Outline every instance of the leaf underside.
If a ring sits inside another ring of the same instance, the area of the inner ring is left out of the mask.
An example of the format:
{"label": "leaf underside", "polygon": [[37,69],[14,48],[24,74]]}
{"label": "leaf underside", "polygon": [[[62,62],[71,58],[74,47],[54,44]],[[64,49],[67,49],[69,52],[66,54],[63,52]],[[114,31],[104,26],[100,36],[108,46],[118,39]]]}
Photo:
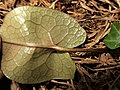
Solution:
{"label": "leaf underside", "polygon": [[110,32],[105,38],[103,42],[104,42],[107,47],[111,49],[115,49],[120,47],[120,23],[114,23],[111,25],[111,29]]}
{"label": "leaf underside", "polygon": [[[47,8],[36,7],[24,6],[25,7],[20,7],[13,10],[5,16],[4,22],[0,29],[0,33],[3,42],[9,42],[16,43],[16,45],[8,43],[3,43],[3,53],[1,67],[4,74],[9,78],[17,82],[22,83],[29,84],[38,83],[52,79],[71,79],[74,77],[75,69],[75,65],[71,59],[69,54],[67,53],[60,52],[49,49],[38,48],[32,47],[28,47],[27,45],[46,47],[58,46],[68,48],[72,48],[77,46],[81,44],[85,41],[86,37],[86,33],[73,18],[68,15],[58,11]],[[18,44],[23,44],[27,46],[21,46]]]}

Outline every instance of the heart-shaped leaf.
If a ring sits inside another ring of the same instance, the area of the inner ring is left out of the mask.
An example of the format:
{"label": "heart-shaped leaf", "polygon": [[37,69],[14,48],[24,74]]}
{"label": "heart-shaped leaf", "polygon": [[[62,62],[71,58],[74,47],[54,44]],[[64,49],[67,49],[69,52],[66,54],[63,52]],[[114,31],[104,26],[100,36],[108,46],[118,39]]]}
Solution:
{"label": "heart-shaped leaf", "polygon": [[0,34],[2,38],[3,46],[3,51],[2,62],[1,67],[4,74],[9,78],[20,83],[24,83],[29,84],[38,83],[52,79],[72,79],[74,76],[75,69],[75,65],[71,59],[68,53],[55,51],[52,49],[48,49],[57,46],[59,47],[70,48],[76,47],[84,42],[86,38],[86,33],[84,29],[80,27],[78,23],[71,17],[68,15],[58,11],[47,8],[36,7],[24,6],[25,7],[20,7],[13,10],[7,14],[4,20],[4,22],[0,29]]}
{"label": "heart-shaped leaf", "polygon": [[119,47],[120,47],[120,24],[118,23],[114,23],[111,25],[111,29],[110,32],[105,38],[103,42],[105,43],[105,45],[111,49],[115,49]]}

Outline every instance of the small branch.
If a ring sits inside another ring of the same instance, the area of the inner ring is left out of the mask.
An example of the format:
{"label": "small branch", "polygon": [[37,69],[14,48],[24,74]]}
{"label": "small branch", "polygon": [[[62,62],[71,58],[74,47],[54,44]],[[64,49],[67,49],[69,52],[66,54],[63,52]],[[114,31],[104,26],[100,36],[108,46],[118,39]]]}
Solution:
{"label": "small branch", "polygon": [[72,87],[72,89],[75,90],[74,84],[72,79],[70,80]]}
{"label": "small branch", "polygon": [[20,0],[15,0],[14,3],[13,7],[16,8],[17,1],[18,2],[20,2]]}
{"label": "small branch", "polygon": [[72,85],[68,83],[63,82],[59,82],[55,80],[51,80],[51,82],[58,84],[65,85],[72,87]]}
{"label": "small branch", "polygon": [[55,3],[59,1],[57,0],[55,0],[49,8],[53,8],[54,10],[55,7]]}
{"label": "small branch", "polygon": [[116,65],[116,66],[107,67],[103,68],[94,69],[87,67],[89,69],[93,71],[100,71],[109,70],[117,68],[120,68],[120,65]]}

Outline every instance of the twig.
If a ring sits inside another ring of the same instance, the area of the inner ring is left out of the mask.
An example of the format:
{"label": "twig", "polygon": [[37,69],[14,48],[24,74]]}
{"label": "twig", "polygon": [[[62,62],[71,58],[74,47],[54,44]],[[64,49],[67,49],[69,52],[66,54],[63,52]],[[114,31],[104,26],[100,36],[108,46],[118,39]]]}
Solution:
{"label": "twig", "polygon": [[109,21],[120,22],[120,20],[116,19],[111,19],[108,17],[103,17],[105,18],[98,17],[100,18],[89,18],[77,20],[78,22],[87,21],[97,20],[100,21],[104,21],[108,20]]}
{"label": "twig", "polygon": [[59,84],[66,85],[72,87],[72,85],[64,82],[59,82],[55,80],[51,80],[51,82]]}
{"label": "twig", "polygon": [[74,84],[72,79],[70,80],[72,87],[72,89],[75,90]]}
{"label": "twig", "polygon": [[55,7],[55,3],[59,1],[57,0],[55,0],[49,8],[53,8],[54,10]]}
{"label": "twig", "polygon": [[84,4],[85,3],[80,2],[81,6],[85,9],[92,12],[92,13],[95,12],[97,12]]}
{"label": "twig", "polygon": [[94,69],[87,67],[89,69],[93,71],[100,71],[113,69],[118,68],[120,68],[120,65],[116,65],[118,66],[113,66],[104,68]]}
{"label": "twig", "polygon": [[86,59],[78,57],[71,57],[74,62],[78,64],[100,64],[100,61],[99,61],[95,59],[89,59],[91,58]]}
{"label": "twig", "polygon": [[19,85],[14,81],[12,81],[11,88],[11,90],[20,90],[19,87]]}
{"label": "twig", "polygon": [[40,2],[44,4],[46,7],[50,7],[52,5],[45,0],[40,0]]}
{"label": "twig", "polygon": [[16,8],[17,1],[18,2],[20,2],[20,0],[15,0],[14,3],[13,7]]}
{"label": "twig", "polygon": [[[109,31],[111,30],[108,29],[110,25],[108,22],[109,21],[106,21],[106,25],[105,29],[100,31],[95,38],[93,42],[92,40],[92,42],[85,45],[85,46],[90,47],[94,46],[94,45],[100,41],[103,37],[104,36],[109,33],[108,32]],[[107,34],[106,32],[107,31]]]}

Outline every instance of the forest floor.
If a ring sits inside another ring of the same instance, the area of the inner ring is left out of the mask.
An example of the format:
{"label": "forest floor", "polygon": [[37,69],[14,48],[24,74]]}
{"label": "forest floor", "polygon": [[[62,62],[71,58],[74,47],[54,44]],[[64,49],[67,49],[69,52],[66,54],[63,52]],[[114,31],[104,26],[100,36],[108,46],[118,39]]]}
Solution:
{"label": "forest floor", "polygon": [[[81,48],[104,48],[107,50],[106,51],[86,52],[80,52],[70,53],[72,58],[76,65],[77,70],[76,71],[75,76],[73,80],[52,80],[42,83],[38,85],[39,90],[120,90],[120,54],[119,49],[111,50],[107,48],[103,42],[104,37],[110,32],[110,27],[113,22],[120,22],[120,0],[0,0],[0,25],[2,25],[5,15],[12,10],[17,7],[29,5],[29,6],[46,7],[55,9],[70,15],[71,16],[84,28],[87,33],[87,38],[84,44],[78,47]],[[1,77],[0,83],[4,89],[1,89],[1,86],[0,90],[10,90],[10,89],[7,88],[7,84],[11,90],[16,90],[17,90],[16,83],[9,80],[4,76],[0,73],[0,79]],[[24,89],[27,90],[31,90],[29,89]]]}

